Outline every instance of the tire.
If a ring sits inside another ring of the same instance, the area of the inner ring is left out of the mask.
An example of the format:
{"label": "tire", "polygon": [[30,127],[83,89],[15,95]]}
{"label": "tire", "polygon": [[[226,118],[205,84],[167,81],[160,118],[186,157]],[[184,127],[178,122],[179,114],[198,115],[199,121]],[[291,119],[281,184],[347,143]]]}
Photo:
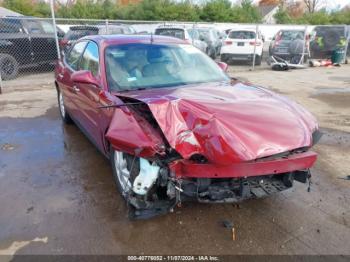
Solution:
{"label": "tire", "polygon": [[118,190],[121,196],[126,200],[127,200],[129,194],[132,189],[133,182],[140,171],[140,159],[123,152],[117,151],[111,148],[110,153],[110,161],[112,169],[113,177]]}
{"label": "tire", "polygon": [[72,124],[73,122],[69,114],[66,109],[64,101],[64,97],[62,93],[59,90],[57,91],[58,99],[59,112],[63,122],[66,124]]}
{"label": "tire", "polygon": [[228,62],[228,59],[223,55],[220,56],[220,61],[226,63]]}
{"label": "tire", "polygon": [[210,56],[213,60],[215,60],[217,55],[216,54],[215,48],[213,48]]}
{"label": "tire", "polygon": [[258,55],[256,55],[255,58],[255,65],[261,65],[261,63],[262,57]]}
{"label": "tire", "polygon": [[8,54],[0,54],[0,73],[3,80],[10,80],[16,78],[18,74],[19,66],[19,65],[16,59],[12,56]]}

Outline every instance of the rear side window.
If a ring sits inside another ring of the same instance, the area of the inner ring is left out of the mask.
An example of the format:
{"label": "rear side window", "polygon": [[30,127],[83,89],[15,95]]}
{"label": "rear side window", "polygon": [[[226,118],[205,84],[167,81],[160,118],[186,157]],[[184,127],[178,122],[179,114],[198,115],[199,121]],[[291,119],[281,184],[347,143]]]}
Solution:
{"label": "rear side window", "polygon": [[97,76],[99,72],[99,55],[98,48],[97,44],[93,42],[89,42],[85,50],[80,63],[80,69],[83,70],[89,70],[95,76]]}
{"label": "rear side window", "polygon": [[196,40],[199,39],[199,35],[198,31],[190,29],[188,31],[189,35],[190,33],[191,38]]}
{"label": "rear side window", "polygon": [[104,27],[100,28],[99,33],[100,34],[110,34],[108,35],[115,34],[122,34],[124,33],[122,28],[113,26],[108,26],[108,30],[107,27]]}
{"label": "rear side window", "polygon": [[54,34],[54,28],[52,24],[46,21],[40,21],[40,23],[45,33],[50,34]]}
{"label": "rear side window", "polygon": [[0,19],[0,33],[17,33],[21,32],[21,25],[19,21],[18,20],[10,19]]}
{"label": "rear side window", "polygon": [[67,64],[73,69],[76,70],[78,69],[78,66],[80,58],[84,50],[87,43],[87,42],[83,41],[85,42],[80,42],[74,45],[73,47],[67,56],[66,59]]}
{"label": "rear side window", "polygon": [[27,22],[28,32],[32,34],[39,34],[43,32],[41,27],[38,21],[31,20],[27,20]]}
{"label": "rear side window", "polygon": [[214,41],[215,39],[215,38],[211,30],[200,30],[200,36],[206,40],[204,41]]}
{"label": "rear side window", "polygon": [[255,32],[247,31],[231,31],[229,34],[229,38],[236,39],[255,39],[256,35]]}
{"label": "rear side window", "polygon": [[77,40],[82,37],[90,35],[97,35],[98,33],[98,29],[94,30],[90,29],[80,29],[78,30],[69,30],[64,37],[64,39],[69,40]]}
{"label": "rear side window", "polygon": [[123,34],[124,33],[122,29],[123,28],[119,28],[114,27],[110,28],[109,29],[109,34]]}
{"label": "rear side window", "polygon": [[181,39],[185,39],[185,37],[184,30],[180,29],[164,28],[158,28],[157,30],[156,28],[155,34],[158,35],[169,36]]}

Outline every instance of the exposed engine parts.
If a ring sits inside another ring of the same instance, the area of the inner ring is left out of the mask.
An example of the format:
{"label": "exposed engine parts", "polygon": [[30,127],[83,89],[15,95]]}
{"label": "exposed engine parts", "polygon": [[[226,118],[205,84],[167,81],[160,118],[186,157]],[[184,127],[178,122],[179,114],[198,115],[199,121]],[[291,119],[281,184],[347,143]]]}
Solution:
{"label": "exposed engine parts", "polygon": [[135,219],[146,219],[158,215],[167,213],[175,207],[176,205],[186,201],[195,201],[205,203],[237,203],[247,199],[260,198],[291,188],[295,180],[306,184],[310,178],[310,174],[309,170],[292,172],[274,175],[245,178],[219,178],[215,179],[207,178],[196,178],[188,179],[176,178],[167,167],[158,167],[155,163],[151,164],[148,160],[140,158],[140,171],[133,184],[133,191],[128,198],[128,202],[131,209],[130,216]]}

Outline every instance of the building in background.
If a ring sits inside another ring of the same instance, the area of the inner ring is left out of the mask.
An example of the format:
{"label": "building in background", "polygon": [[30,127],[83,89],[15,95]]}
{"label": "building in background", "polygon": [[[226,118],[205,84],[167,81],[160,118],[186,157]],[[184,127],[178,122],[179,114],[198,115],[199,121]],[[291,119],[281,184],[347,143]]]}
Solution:
{"label": "building in background", "polygon": [[261,0],[258,4],[258,8],[260,13],[262,17],[263,22],[267,24],[276,24],[276,22],[274,16],[278,11],[280,3],[280,1],[278,0]]}

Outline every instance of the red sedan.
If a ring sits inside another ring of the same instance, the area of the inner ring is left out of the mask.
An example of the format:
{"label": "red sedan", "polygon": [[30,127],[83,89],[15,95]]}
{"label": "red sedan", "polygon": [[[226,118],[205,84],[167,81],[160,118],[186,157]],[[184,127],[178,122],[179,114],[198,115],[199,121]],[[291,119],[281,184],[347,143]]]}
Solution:
{"label": "red sedan", "polygon": [[159,36],[91,36],[80,39],[57,65],[55,73],[59,107],[63,121],[68,123],[73,121],[111,162],[114,178],[119,191],[128,203],[133,218],[147,218],[168,212],[182,201],[193,200],[208,203],[234,203],[245,199],[263,197],[292,187],[294,180],[306,183],[310,177],[309,170],[316,161],[317,155],[309,149],[321,138],[317,123],[314,117],[299,105],[264,88],[241,82],[228,77],[224,71],[227,66],[222,63],[217,64],[199,50],[179,39]]}

